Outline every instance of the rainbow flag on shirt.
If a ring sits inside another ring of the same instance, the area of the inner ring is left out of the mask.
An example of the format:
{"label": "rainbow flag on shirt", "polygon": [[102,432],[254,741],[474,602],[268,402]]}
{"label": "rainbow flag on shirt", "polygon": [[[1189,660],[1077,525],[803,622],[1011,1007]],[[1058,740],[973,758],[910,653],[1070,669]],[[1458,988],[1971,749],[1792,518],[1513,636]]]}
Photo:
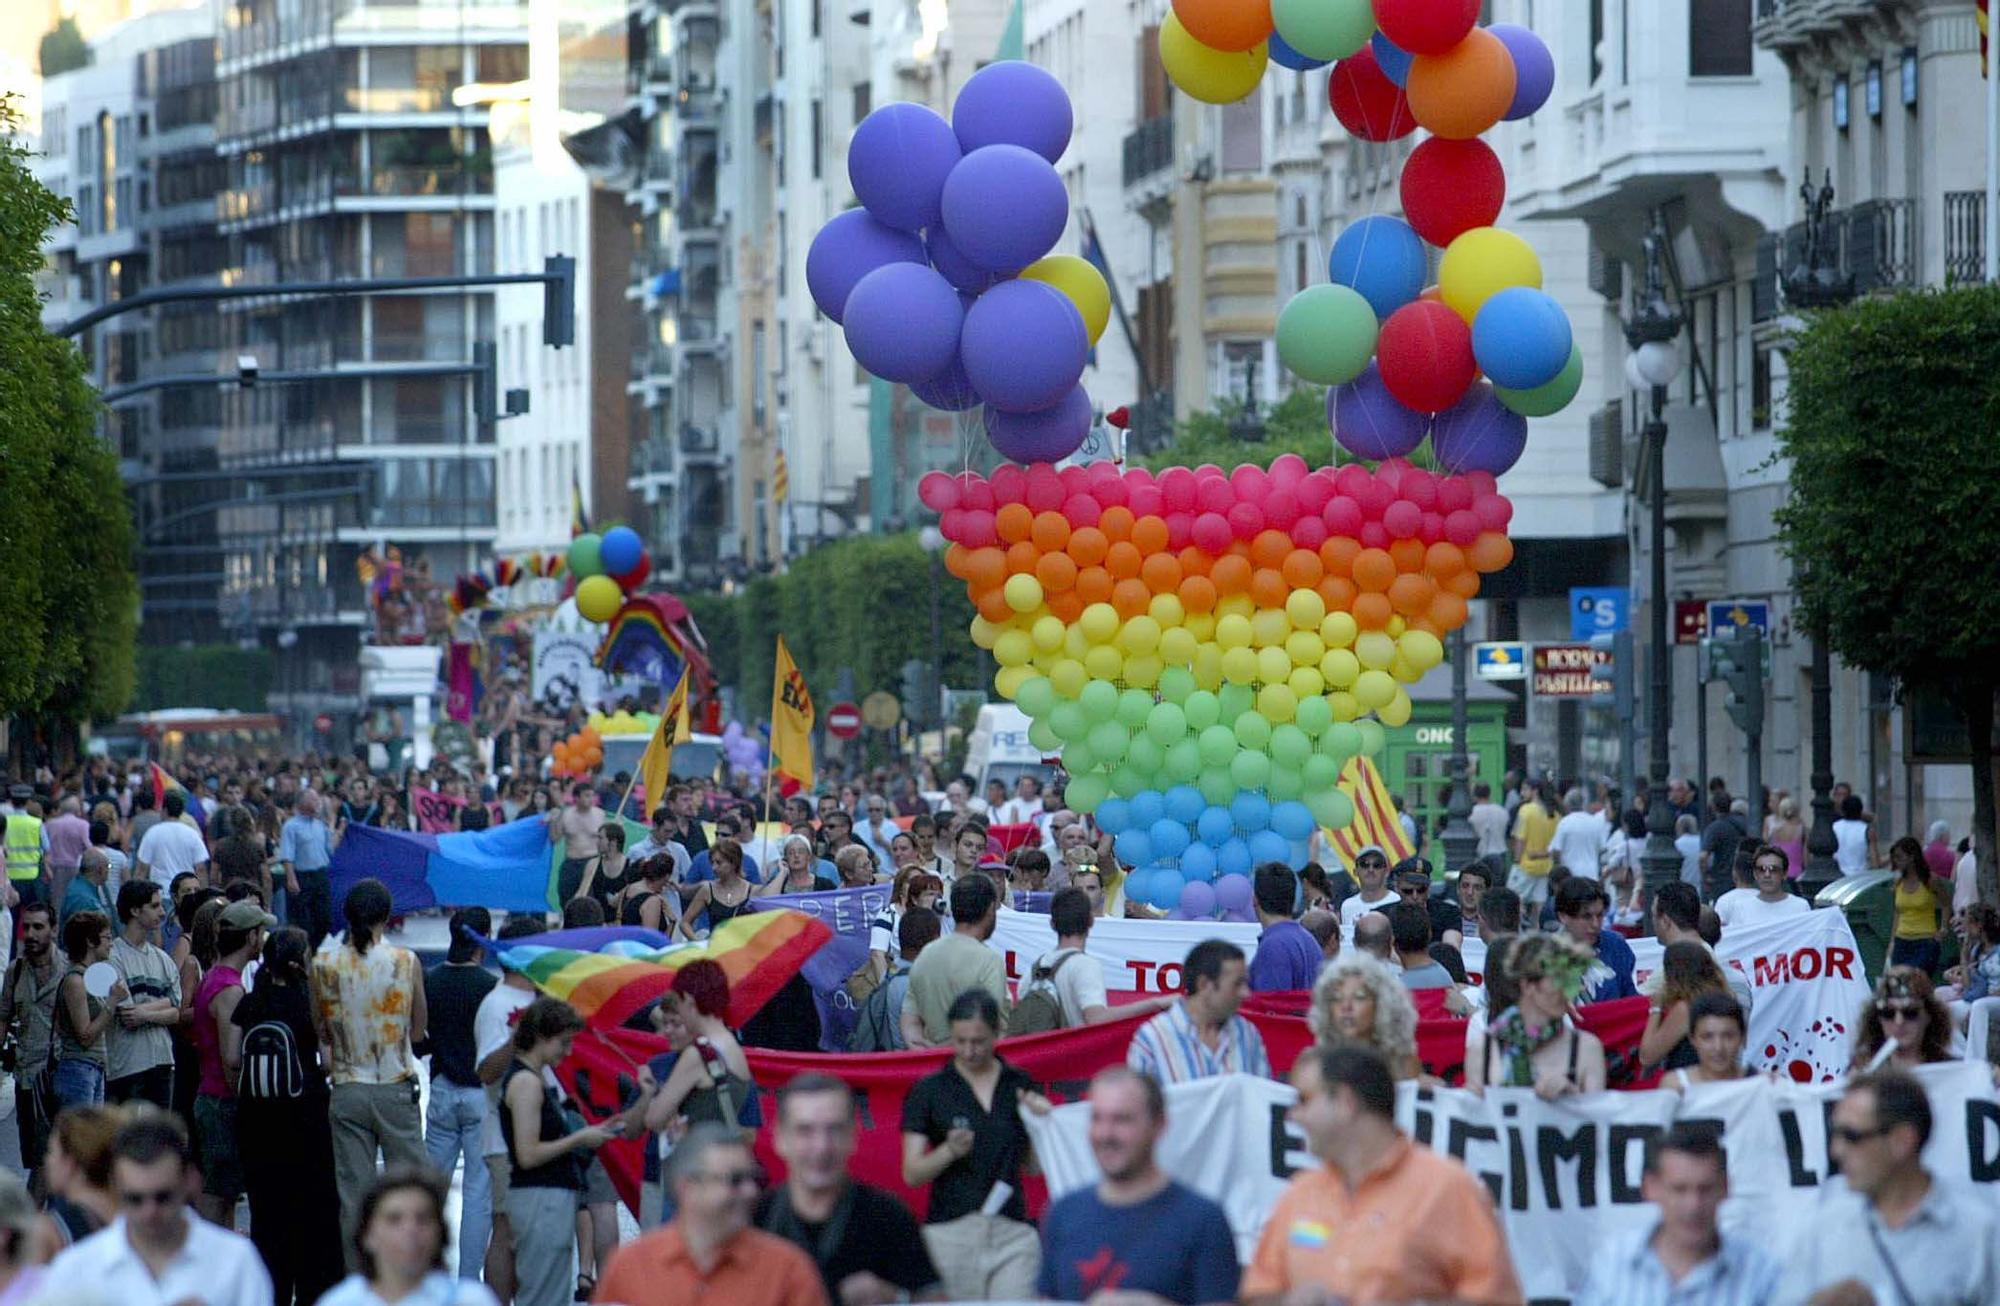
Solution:
{"label": "rainbow flag on shirt", "polygon": [[179,793],[183,798],[187,815],[200,826],[205,828],[207,815],[205,807],[196,796],[156,763],[149,763],[152,790],[156,810],[161,808],[166,794],[170,792]]}

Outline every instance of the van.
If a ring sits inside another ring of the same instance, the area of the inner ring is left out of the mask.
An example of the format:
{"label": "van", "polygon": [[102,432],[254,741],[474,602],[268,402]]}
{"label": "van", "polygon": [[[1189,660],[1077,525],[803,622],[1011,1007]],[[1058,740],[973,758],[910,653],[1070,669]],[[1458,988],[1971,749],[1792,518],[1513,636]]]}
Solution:
{"label": "van", "polygon": [[965,771],[974,779],[974,796],[984,796],[988,782],[1001,781],[1011,797],[1017,778],[1024,774],[1033,775],[1046,787],[1054,777],[1055,769],[1044,762],[1044,753],[1029,738],[1030,720],[1026,714],[1012,704],[988,704],[980,709],[968,742]]}

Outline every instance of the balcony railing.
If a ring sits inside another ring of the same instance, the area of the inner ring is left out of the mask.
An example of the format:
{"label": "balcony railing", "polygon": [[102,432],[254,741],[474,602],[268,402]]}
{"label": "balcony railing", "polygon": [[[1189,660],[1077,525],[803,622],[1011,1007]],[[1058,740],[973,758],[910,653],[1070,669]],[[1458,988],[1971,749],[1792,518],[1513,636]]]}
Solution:
{"label": "balcony railing", "polygon": [[1982,191],[1948,192],[1944,197],[1944,276],[1947,284],[1958,285],[1977,284],[1985,279],[1985,196]]}
{"label": "balcony railing", "polygon": [[406,197],[443,197],[491,194],[492,182],[490,170],[484,168],[417,165],[385,165],[374,168],[365,176],[348,172],[335,180],[335,192],[342,196]]}
{"label": "balcony railing", "polygon": [[[1922,281],[1917,200],[1908,198],[1867,201],[1829,215],[1829,237],[1833,246],[1833,269],[1843,278],[1851,277],[1855,295],[1913,287]],[[1799,222],[1780,234],[1770,233],[1759,240],[1753,295],[1753,320],[1764,321],[1775,316],[1784,302],[1782,289],[1787,279],[1804,267],[1807,256],[1807,226]]]}
{"label": "balcony railing", "polygon": [[675,453],[671,442],[655,435],[632,446],[629,463],[629,474],[634,478],[672,475],[675,470]]}
{"label": "balcony railing", "polygon": [[1174,148],[1172,116],[1164,114],[1147,120],[1123,139],[1122,184],[1128,188],[1172,165]]}

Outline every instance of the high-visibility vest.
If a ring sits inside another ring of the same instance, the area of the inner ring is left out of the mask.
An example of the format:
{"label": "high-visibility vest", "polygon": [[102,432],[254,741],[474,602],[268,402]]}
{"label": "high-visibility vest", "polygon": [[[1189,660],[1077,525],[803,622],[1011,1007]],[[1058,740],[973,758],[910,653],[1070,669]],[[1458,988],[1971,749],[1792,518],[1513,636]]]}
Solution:
{"label": "high-visibility vest", "polygon": [[41,840],[43,822],[39,819],[25,814],[7,816],[4,840],[7,876],[11,881],[31,881],[40,877],[42,853]]}

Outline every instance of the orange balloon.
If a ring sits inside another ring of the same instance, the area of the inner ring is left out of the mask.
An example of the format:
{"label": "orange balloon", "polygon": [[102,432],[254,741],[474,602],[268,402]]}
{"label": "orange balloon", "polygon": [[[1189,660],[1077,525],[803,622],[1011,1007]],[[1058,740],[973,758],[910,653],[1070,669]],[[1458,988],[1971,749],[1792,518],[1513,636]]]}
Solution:
{"label": "orange balloon", "polygon": [[1061,513],[1054,511],[1043,511],[1034,517],[1029,537],[1039,550],[1050,552],[1063,549],[1066,545],[1070,535],[1069,521]]}
{"label": "orange balloon", "polygon": [[1140,571],[1140,578],[1152,592],[1158,594],[1173,593],[1177,591],[1182,577],[1181,569],[1178,561],[1173,554],[1161,552],[1148,555],[1143,560]]}
{"label": "orange balloon", "polygon": [[1128,540],[1119,540],[1110,546],[1103,564],[1113,577],[1119,580],[1138,577],[1144,558],[1140,550]]}
{"label": "orange balloon", "polygon": [[1195,40],[1216,50],[1235,52],[1247,51],[1269,37],[1274,29],[1269,0],[1173,0],[1172,8],[1175,15]]}
{"label": "orange balloon", "polygon": [[1114,584],[1111,601],[1120,616],[1128,619],[1147,612],[1153,596],[1143,581],[1134,577],[1119,580]]}
{"label": "orange balloon", "polygon": [[1067,551],[1079,567],[1091,567],[1103,561],[1110,542],[1103,532],[1095,527],[1082,527],[1071,533],[1067,545]]}
{"label": "orange balloon", "polygon": [[1281,572],[1274,568],[1260,567],[1253,572],[1249,587],[1249,594],[1257,607],[1267,609],[1282,609],[1290,592]]}
{"label": "orange balloon", "polygon": [[1219,594],[1224,596],[1245,592],[1249,586],[1253,570],[1247,558],[1238,556],[1232,553],[1217,559],[1211,569],[1210,576]]}
{"label": "orange balloon", "polygon": [[1331,536],[1321,544],[1318,552],[1327,575],[1344,577],[1351,576],[1354,563],[1362,548],[1358,540],[1347,536]]}
{"label": "orange balloon", "polygon": [[1388,589],[1388,596],[1393,607],[1406,616],[1414,616],[1426,611],[1437,591],[1435,582],[1420,573],[1406,573],[1397,577]]}
{"label": "orange balloon", "polygon": [[1102,567],[1094,566],[1080,569],[1073,591],[1086,605],[1102,602],[1108,602],[1112,595],[1113,583],[1110,574]]}
{"label": "orange balloon", "polygon": [[1378,549],[1364,549],[1355,557],[1352,570],[1353,578],[1360,590],[1372,592],[1385,592],[1396,577],[1399,570],[1389,552]]}
{"label": "orange balloon", "polygon": [[1166,522],[1156,515],[1149,515],[1135,520],[1130,541],[1144,554],[1150,555],[1164,551],[1168,548],[1169,533]]}
{"label": "orange balloon", "polygon": [[[1440,638],[1449,633],[1427,614],[1411,618],[1407,623],[1409,629],[1419,630]],[[1456,598],[1456,595],[1448,597]]]}
{"label": "orange balloon", "polygon": [[1449,591],[1442,591],[1434,597],[1428,612],[1428,620],[1437,628],[1432,632],[1440,634],[1457,629],[1465,623],[1469,616],[1469,606],[1465,597]]}
{"label": "orange balloon", "polygon": [[1328,611],[1351,611],[1359,591],[1351,579],[1344,576],[1326,575],[1314,588],[1326,604]]}
{"label": "orange balloon", "polygon": [[1046,594],[1066,593],[1075,586],[1079,571],[1073,559],[1065,552],[1045,553],[1036,563],[1035,574]]}
{"label": "orange balloon", "polygon": [[1242,557],[1248,560],[1250,556],[1250,547],[1249,543],[1240,539],[1232,539],[1227,552],[1234,556]]}
{"label": "orange balloon", "polygon": [[1325,574],[1325,567],[1317,553],[1307,549],[1294,549],[1286,557],[1281,567],[1281,571],[1288,586],[1293,589],[1313,589]]}
{"label": "orange balloon", "polygon": [[1435,283],[1423,289],[1420,293],[1420,300],[1431,302],[1443,302],[1441,287]]}
{"label": "orange balloon", "polygon": [[1377,592],[1357,594],[1352,606],[1352,614],[1360,628],[1367,630],[1374,630],[1384,628],[1394,614],[1391,603],[1385,594]]}
{"label": "orange balloon", "polygon": [[990,588],[1001,584],[1007,576],[1007,561],[1005,553],[997,547],[986,547],[971,551],[965,562],[965,577],[969,587],[976,589]]}
{"label": "orange balloon", "polygon": [[1477,596],[1480,588],[1480,575],[1476,572],[1467,570],[1446,579],[1442,585],[1443,589],[1468,600]]}
{"label": "orange balloon", "polygon": [[1031,542],[1024,539],[1009,546],[1005,553],[1008,574],[1032,574],[1041,554]]}
{"label": "orange balloon", "polygon": [[1515,93],[1517,77],[1513,59],[1505,43],[1487,31],[1475,28],[1458,45],[1441,55],[1418,55],[1411,65],[1406,86],[1410,110],[1417,123],[1441,138],[1460,140],[1475,138],[1499,122],[1510,106]]}
{"label": "orange balloon", "polygon": [[1072,591],[1048,593],[1045,597],[1045,601],[1051,613],[1060,621],[1066,625],[1075,623],[1080,617],[1085,606],[1081,599]]}
{"label": "orange balloon", "polygon": [[1291,537],[1275,529],[1268,529],[1258,533],[1251,542],[1250,554],[1253,564],[1260,568],[1278,568],[1292,549]]}
{"label": "orange balloon", "polygon": [[1398,570],[1404,573],[1421,571],[1425,557],[1425,549],[1420,539],[1410,538],[1393,541],[1390,545],[1388,551]]}
{"label": "orange balloon", "polygon": [[1177,592],[1185,612],[1193,614],[1212,612],[1218,599],[1216,587],[1210,577],[1199,575],[1186,575],[1180,582]]}
{"label": "orange balloon", "polygon": [[1010,605],[1006,602],[1003,591],[997,587],[984,588],[974,596],[975,606],[980,615],[995,624],[1003,624],[1009,622],[1016,615]]}
{"label": "orange balloon", "polygon": [[1464,552],[1460,547],[1448,541],[1438,541],[1426,550],[1424,571],[1438,581],[1464,570],[1466,563]]}
{"label": "orange balloon", "polygon": [[963,580],[966,575],[965,567],[969,558],[974,551],[962,543],[953,543],[946,550],[944,556],[944,565],[948,573]]}
{"label": "orange balloon", "polygon": [[1178,559],[1184,576],[1209,576],[1214,562],[1213,557],[1198,547],[1191,545],[1179,550]]}
{"label": "orange balloon", "polygon": [[995,513],[995,528],[1002,543],[1011,544],[1025,540],[1029,537],[1034,517],[1033,511],[1022,503],[1015,502],[1004,504]]}
{"label": "orange balloon", "polygon": [[1116,542],[1130,539],[1135,522],[1134,516],[1130,510],[1122,505],[1115,505],[1104,510],[1100,518],[1099,527],[1108,540]]}
{"label": "orange balloon", "polygon": [[1503,533],[1490,531],[1481,533],[1467,552],[1467,560],[1475,570],[1481,573],[1492,573],[1503,569],[1512,562],[1514,550],[1511,540]]}

